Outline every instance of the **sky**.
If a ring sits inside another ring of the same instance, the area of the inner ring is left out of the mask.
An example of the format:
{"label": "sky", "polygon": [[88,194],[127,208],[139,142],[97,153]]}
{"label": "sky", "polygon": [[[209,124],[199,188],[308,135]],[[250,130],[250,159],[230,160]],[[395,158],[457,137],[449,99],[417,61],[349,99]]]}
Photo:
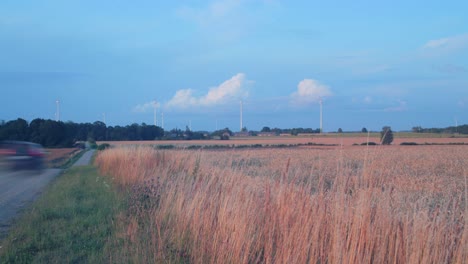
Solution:
{"label": "sky", "polygon": [[240,130],[240,101],[243,106],[243,126],[250,130],[260,130],[263,126],[285,128],[301,127],[320,128],[320,99],[323,105],[323,131],[332,132],[341,128],[346,131],[376,130],[388,125],[394,130],[411,130],[413,126],[440,127],[468,124],[468,1],[332,1],[233,0],[201,1],[192,0],[166,1],[81,0],[77,1],[49,0],[1,0],[0,6],[0,120],[23,118],[30,121],[36,118],[57,119],[57,99],[61,121],[86,122],[103,121],[110,126],[138,123],[154,124],[154,109],[157,124],[168,130],[174,128],[211,131],[227,127],[234,131]]}

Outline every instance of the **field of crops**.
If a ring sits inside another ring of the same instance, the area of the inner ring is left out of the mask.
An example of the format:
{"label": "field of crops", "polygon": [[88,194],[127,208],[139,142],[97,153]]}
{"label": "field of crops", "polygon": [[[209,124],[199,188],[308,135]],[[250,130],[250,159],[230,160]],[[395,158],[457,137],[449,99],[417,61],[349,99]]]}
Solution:
{"label": "field of crops", "polygon": [[129,193],[128,211],[118,219],[121,240],[117,245],[122,248],[114,258],[132,262],[188,261],[196,263],[465,263],[468,258],[467,199],[468,154],[467,146],[391,146],[335,148],[325,149],[302,148],[233,149],[220,151],[198,150],[156,150],[148,146],[130,147],[116,147],[102,152],[96,157],[96,164],[102,173],[110,176],[121,189]]}
{"label": "field of crops", "polygon": [[[247,137],[241,138],[233,137],[229,140],[168,140],[146,141],[107,141],[97,142],[100,144],[107,143],[113,146],[134,145],[160,145],[189,146],[198,145],[202,146],[225,145],[237,146],[242,145],[260,145],[264,146],[291,145],[303,145],[307,144],[324,145],[332,145],[347,146],[358,145],[369,142],[380,143],[379,133],[375,133],[368,135],[360,133],[353,134],[325,134],[321,135],[317,134],[306,136],[285,136],[263,137],[258,136],[254,137]],[[392,145],[399,145],[403,142],[411,142],[419,144],[468,144],[468,137],[460,135],[456,136],[451,136],[440,134],[426,134],[422,135],[414,133],[395,133],[395,138]]]}

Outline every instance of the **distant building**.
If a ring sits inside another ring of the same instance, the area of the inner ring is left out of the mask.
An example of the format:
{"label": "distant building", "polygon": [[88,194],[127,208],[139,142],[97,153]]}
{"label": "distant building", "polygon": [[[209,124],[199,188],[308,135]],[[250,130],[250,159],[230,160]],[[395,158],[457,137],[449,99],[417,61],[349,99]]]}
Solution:
{"label": "distant building", "polygon": [[259,132],[257,136],[264,137],[271,137],[276,136],[276,133],[274,132]]}
{"label": "distant building", "polygon": [[235,134],[234,132],[234,137],[247,137],[251,136],[251,133],[249,132],[236,132]]}
{"label": "distant building", "polygon": [[310,133],[298,133],[297,136],[308,137],[312,137],[316,134]]}

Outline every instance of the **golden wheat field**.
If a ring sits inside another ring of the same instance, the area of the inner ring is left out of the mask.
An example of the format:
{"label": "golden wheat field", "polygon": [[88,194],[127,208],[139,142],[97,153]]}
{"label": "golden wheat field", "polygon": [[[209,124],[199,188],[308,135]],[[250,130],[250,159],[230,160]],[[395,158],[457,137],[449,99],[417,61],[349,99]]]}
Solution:
{"label": "golden wheat field", "polygon": [[468,152],[467,146],[390,146],[323,149],[304,148],[236,149],[218,151],[200,150],[156,150],[147,146],[127,146],[105,150],[96,157],[96,164],[102,173],[112,178],[122,191],[128,192],[128,210],[117,219],[120,240],[117,245],[123,249],[114,258],[129,262],[252,263],[467,263],[468,255],[467,202]]}
{"label": "golden wheat field", "polygon": [[[379,135],[374,133],[369,137],[364,134],[355,134],[321,134],[323,135],[315,134],[307,136],[284,136],[262,137],[246,137],[240,138],[234,137],[229,140],[171,140],[149,141],[104,141],[98,142],[99,144],[106,143],[115,146],[140,145],[172,145],[181,147],[195,145],[203,146],[216,145],[229,145],[233,146],[246,145],[253,145],[258,144],[264,146],[286,145],[315,144],[343,146],[351,146],[354,144],[360,144],[368,142],[380,143]],[[419,144],[468,144],[468,137],[460,135],[456,137],[450,137],[446,135],[432,134],[421,136],[408,133],[395,134],[395,138],[392,145],[398,145],[404,142],[413,142]]]}

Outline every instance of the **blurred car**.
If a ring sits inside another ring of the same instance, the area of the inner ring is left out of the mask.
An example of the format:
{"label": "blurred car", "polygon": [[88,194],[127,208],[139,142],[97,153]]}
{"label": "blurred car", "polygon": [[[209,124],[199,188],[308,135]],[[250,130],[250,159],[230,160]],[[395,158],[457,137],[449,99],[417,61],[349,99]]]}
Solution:
{"label": "blurred car", "polygon": [[2,141],[0,144],[0,154],[5,165],[9,168],[15,170],[25,170],[23,169],[32,170],[43,170],[45,166],[45,152],[43,148],[40,144],[22,141]]}

